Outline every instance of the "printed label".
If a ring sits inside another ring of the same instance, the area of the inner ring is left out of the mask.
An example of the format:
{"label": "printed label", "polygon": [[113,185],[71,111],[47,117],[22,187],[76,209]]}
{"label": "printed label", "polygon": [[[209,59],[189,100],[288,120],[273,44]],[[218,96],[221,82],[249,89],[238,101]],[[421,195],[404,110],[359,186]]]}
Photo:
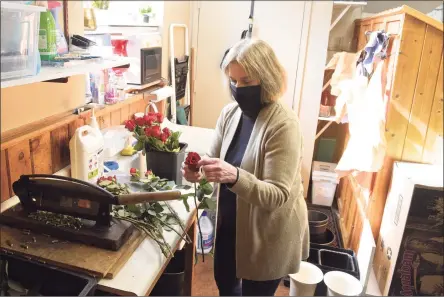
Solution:
{"label": "printed label", "polygon": [[[209,234],[211,235],[204,235],[202,236],[203,242],[203,247],[204,249],[208,249],[212,247],[213,245],[213,241],[214,237],[213,234]],[[200,234],[199,236],[198,245],[198,249],[201,249],[201,245]]]}
{"label": "printed label", "polygon": [[38,46],[40,51],[46,52],[48,50],[47,46],[48,42],[46,30],[44,29],[40,29],[39,32],[39,44]]}

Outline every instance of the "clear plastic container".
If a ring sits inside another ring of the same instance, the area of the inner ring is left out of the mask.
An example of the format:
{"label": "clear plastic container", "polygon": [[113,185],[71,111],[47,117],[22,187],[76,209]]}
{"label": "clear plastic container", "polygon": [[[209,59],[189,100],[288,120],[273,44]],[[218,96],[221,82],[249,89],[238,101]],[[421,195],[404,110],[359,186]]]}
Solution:
{"label": "clear plastic container", "polygon": [[37,75],[39,69],[38,64],[38,39],[40,20],[40,12],[45,10],[45,8],[36,6],[2,1],[1,4],[1,80]]}

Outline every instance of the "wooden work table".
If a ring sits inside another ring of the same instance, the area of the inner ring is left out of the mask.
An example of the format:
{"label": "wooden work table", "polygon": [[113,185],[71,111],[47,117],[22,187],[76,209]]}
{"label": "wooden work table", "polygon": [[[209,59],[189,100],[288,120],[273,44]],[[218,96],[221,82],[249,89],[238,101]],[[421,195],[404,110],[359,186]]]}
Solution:
{"label": "wooden work table", "polygon": [[[160,250],[156,242],[147,236],[135,250],[112,279],[104,279],[99,280],[97,288],[102,291],[117,295],[128,296],[134,295],[139,296],[149,295],[153,289],[171,259],[164,256]],[[164,237],[172,249],[173,253],[177,250],[185,246],[185,274],[184,295],[192,296],[192,282],[195,259],[196,233],[196,208],[194,204],[193,198],[189,198],[190,211],[187,212],[182,201],[171,201],[170,205],[176,212],[185,225],[185,231],[191,239],[191,243],[186,245],[177,233],[164,231]],[[16,196],[1,204],[1,213],[20,202]],[[68,175],[69,171],[67,168],[55,174],[58,175]],[[180,226],[176,225],[175,230],[181,233]]]}

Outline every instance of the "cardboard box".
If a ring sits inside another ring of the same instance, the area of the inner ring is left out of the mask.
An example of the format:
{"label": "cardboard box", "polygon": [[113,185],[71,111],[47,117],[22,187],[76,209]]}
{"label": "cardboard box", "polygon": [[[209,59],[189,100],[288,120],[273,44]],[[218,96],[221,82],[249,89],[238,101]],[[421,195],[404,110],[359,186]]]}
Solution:
{"label": "cardboard box", "polygon": [[382,294],[391,296],[444,295],[444,223],[443,172],[442,166],[437,166],[422,164],[395,162],[394,167],[391,186],[386,202],[375,256],[374,267],[377,280]]}

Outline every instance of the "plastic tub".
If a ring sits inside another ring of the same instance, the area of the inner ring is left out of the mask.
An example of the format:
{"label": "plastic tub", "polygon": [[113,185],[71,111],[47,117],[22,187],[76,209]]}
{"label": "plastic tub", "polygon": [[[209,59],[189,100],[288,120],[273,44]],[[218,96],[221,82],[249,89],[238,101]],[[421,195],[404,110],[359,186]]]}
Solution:
{"label": "plastic tub", "polygon": [[335,173],[336,164],[332,163],[314,161],[313,163],[312,184],[312,203],[317,205],[330,206],[332,205],[338,182],[338,178],[336,172]]}
{"label": "plastic tub", "polygon": [[17,3],[6,2],[2,1],[1,4],[1,80],[17,78],[36,75],[38,72],[39,53],[38,48],[38,38],[40,22],[40,12],[45,10],[45,8],[36,6]]}
{"label": "plastic tub", "polygon": [[320,249],[318,252],[319,258],[319,264],[323,266],[326,266],[331,267],[335,269],[340,269],[350,271],[356,271],[355,266],[354,268],[353,258],[352,256],[346,253],[337,251],[333,251],[324,249]]}
{"label": "plastic tub", "polygon": [[8,279],[14,282],[25,289],[29,290],[29,295],[56,296],[86,296],[93,295],[97,284],[97,282],[94,278],[68,271],[58,268],[52,267],[27,260],[16,256],[8,255],[1,253],[0,258],[1,261],[7,261]]}
{"label": "plastic tub", "polygon": [[289,296],[314,296],[315,291],[317,286],[323,279],[323,273],[318,267],[313,264],[303,261],[300,264],[300,268],[298,272],[294,274],[289,275],[290,279],[290,291]]}
{"label": "plastic tub", "polygon": [[357,296],[361,295],[363,289],[362,285],[358,279],[351,275],[347,273],[339,271],[330,271],[324,275],[324,282],[327,287],[327,296]]}

